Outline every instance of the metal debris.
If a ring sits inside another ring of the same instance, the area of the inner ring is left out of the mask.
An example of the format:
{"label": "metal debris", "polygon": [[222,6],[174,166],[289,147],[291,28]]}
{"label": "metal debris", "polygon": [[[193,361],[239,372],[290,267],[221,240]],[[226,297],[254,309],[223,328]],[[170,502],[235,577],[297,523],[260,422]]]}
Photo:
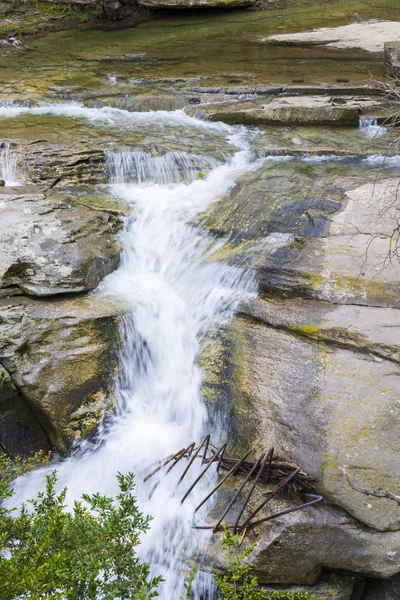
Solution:
{"label": "metal debris", "polygon": [[[294,492],[298,492],[310,486],[309,479],[300,467],[284,461],[274,460],[274,448],[272,447],[254,460],[249,459],[252,449],[247,450],[240,458],[226,456],[226,442],[218,448],[211,443],[211,437],[208,433],[197,447],[194,442],[164,460],[149,474],[142,480],[145,482],[170,463],[167,474],[183,459],[189,459],[178,481],[179,486],[196,459],[200,459],[202,464],[206,465],[201,472],[182,497],[181,503],[183,503],[212,465],[217,461],[217,472],[221,469],[228,472],[197,506],[194,512],[198,511],[221,486],[233,475],[245,477],[228,505],[215,525],[193,526],[197,529],[211,529],[215,532],[225,526],[223,521],[250,480],[254,480],[242,504],[234,525],[229,527],[234,533],[239,532],[245,533],[251,528],[276,518],[316,504],[323,501],[323,497],[315,494],[305,493],[307,501],[299,505],[257,520],[256,518],[260,511],[278,494],[287,488]],[[260,504],[251,513],[242,523],[240,522],[257,485],[266,483],[275,484],[274,488]]]}

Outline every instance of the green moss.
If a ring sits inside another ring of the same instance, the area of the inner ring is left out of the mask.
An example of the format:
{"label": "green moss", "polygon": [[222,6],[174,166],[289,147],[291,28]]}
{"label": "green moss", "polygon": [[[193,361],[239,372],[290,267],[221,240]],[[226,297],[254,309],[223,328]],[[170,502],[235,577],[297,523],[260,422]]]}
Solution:
{"label": "green moss", "polygon": [[31,0],[27,2],[20,0],[14,0],[13,5],[13,12],[4,16],[0,25],[0,36],[6,36],[11,33],[18,36],[36,34],[45,31],[66,29],[71,26],[94,22],[98,20],[102,17],[102,12],[100,7],[90,7],[83,5],[49,2],[35,2]]}

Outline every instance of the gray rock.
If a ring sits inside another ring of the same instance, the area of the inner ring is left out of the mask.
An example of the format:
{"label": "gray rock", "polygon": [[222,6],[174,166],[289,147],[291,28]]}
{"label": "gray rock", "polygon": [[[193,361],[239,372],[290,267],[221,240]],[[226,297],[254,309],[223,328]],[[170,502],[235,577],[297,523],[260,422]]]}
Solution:
{"label": "gray rock", "polygon": [[[313,507],[297,511],[274,519],[257,527],[245,537],[245,544],[255,543],[255,547],[248,561],[262,584],[311,585],[317,583],[323,570],[338,570],[357,574],[383,578],[390,577],[400,571],[400,557],[399,552],[400,532],[379,532],[364,526],[340,509],[324,504],[318,504]],[[211,539],[205,556],[201,564],[207,568],[224,571],[227,565],[226,557],[220,546],[221,534],[216,534]],[[273,499],[259,514],[261,518],[293,507],[300,499],[290,499],[284,495]],[[253,496],[246,515],[257,506],[265,497],[266,489],[260,490]],[[221,507],[218,502],[211,515],[210,522],[214,524],[221,511]],[[233,525],[237,513],[235,508],[228,516],[227,525]]]}
{"label": "gray rock", "polygon": [[94,289],[103,278],[117,267],[119,262],[120,246],[115,234],[122,227],[122,220],[107,210],[96,209],[76,197],[56,195],[50,196],[35,192],[24,194],[24,189],[4,188],[0,196],[0,296],[24,293],[39,296],[81,292]]}
{"label": "gray rock", "polygon": [[44,429],[53,446],[62,451],[94,429],[114,405],[114,381],[118,364],[117,356],[120,343],[119,336],[119,317],[125,309],[115,300],[98,296],[92,296],[87,298],[42,300],[23,298],[12,298],[0,300],[0,360]]}
{"label": "gray rock", "polygon": [[[356,330],[352,344],[319,344],[310,339],[318,328],[313,320],[310,325],[295,325],[297,319],[310,323],[307,314],[286,319],[288,324],[266,326],[267,316],[261,317],[262,308],[258,307],[257,321],[241,318],[237,319],[233,327],[233,335],[236,351],[232,376],[235,382],[235,393],[232,411],[232,436],[244,446],[252,446],[259,450],[273,445],[280,456],[298,464],[316,480],[315,486],[332,502],[342,507],[357,519],[376,530],[387,531],[400,529],[400,458],[398,444],[398,434],[400,382],[400,366],[373,353],[373,346],[369,355],[361,345],[360,352],[356,352]],[[399,327],[399,316],[387,314],[380,319],[380,333],[387,324]],[[328,321],[335,318],[335,310],[327,311]],[[294,313],[301,313],[301,306],[292,306]],[[359,338],[367,337],[360,327]],[[359,324],[373,316],[364,315]],[[380,336],[378,327],[373,335]],[[350,329],[347,334],[350,339],[353,333]]]}
{"label": "gray rock", "polygon": [[308,594],[317,599],[332,600],[353,600],[352,596],[356,580],[354,576],[343,573],[328,572],[323,574],[314,585],[284,585],[264,586],[263,588],[266,592],[285,594]]}
{"label": "gray rock", "polygon": [[351,107],[325,106],[277,106],[267,105],[259,108],[249,109],[241,109],[237,107],[227,110],[221,109],[215,110],[212,114],[212,119],[229,123],[250,124],[250,125],[265,124],[318,125],[329,125],[352,126],[358,125],[359,119],[359,108]]}

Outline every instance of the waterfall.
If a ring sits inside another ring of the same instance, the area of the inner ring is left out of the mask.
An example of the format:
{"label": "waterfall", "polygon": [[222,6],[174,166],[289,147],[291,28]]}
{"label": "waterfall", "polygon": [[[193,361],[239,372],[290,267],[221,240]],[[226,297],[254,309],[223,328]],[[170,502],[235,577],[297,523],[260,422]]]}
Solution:
{"label": "waterfall", "polygon": [[2,142],[0,145],[0,178],[5,182],[5,186],[20,185],[17,179],[17,158],[14,152],[10,148],[10,144],[7,142]]}
{"label": "waterfall", "polygon": [[[201,395],[202,374],[196,362],[202,336],[208,331],[230,319],[240,299],[255,292],[255,285],[248,273],[236,267],[205,260],[215,240],[193,224],[196,216],[233,187],[240,176],[258,166],[247,147],[244,129],[215,123],[205,124],[182,114],[185,125],[193,128],[208,127],[234,147],[236,153],[223,164],[210,157],[177,152],[155,157],[147,153],[115,153],[109,156],[110,192],[132,205],[132,215],[128,218],[122,235],[123,253],[120,267],[105,279],[96,293],[119,296],[130,309],[122,325],[123,348],[120,355],[121,372],[117,385],[118,406],[115,414],[94,443],[83,442],[73,457],[64,460],[58,466],[59,486],[68,486],[68,503],[80,497],[83,492],[98,492],[113,495],[117,492],[116,471],[135,472],[139,505],[142,511],[153,516],[150,531],[143,537],[140,556],[151,564],[153,574],[161,574],[165,580],[160,589],[160,600],[179,600],[186,573],[185,558],[205,547],[210,533],[193,529],[194,508],[206,494],[217,477],[212,467],[182,505],[180,499],[201,470],[200,460],[193,466],[181,484],[178,480],[182,469],[176,468],[167,475],[158,474],[144,484],[143,478],[158,461],[195,441],[199,441],[209,429],[207,411]],[[52,466],[32,472],[16,482],[13,503],[32,497],[43,485],[44,476]],[[200,575],[195,582],[194,595],[199,600],[208,582]],[[197,523],[203,523],[214,500],[210,500],[195,516]]]}
{"label": "waterfall", "polygon": [[148,152],[126,152],[111,154],[108,160],[111,182],[118,182],[144,184],[149,183],[165,185],[182,181],[188,184],[197,178],[205,171],[218,166],[219,162],[213,158],[190,154],[186,152],[169,152],[160,156],[154,156]]}
{"label": "waterfall", "polygon": [[371,117],[364,117],[360,116],[359,121],[359,128],[361,132],[370,138],[379,137],[387,133],[387,128],[378,124],[378,119]]}

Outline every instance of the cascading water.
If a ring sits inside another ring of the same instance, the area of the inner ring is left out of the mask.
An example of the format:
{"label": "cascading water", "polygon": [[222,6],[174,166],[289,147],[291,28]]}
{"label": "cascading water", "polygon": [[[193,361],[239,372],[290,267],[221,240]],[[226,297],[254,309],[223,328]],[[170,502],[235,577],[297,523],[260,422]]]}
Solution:
{"label": "cascading water", "polygon": [[8,142],[4,142],[0,144],[0,179],[4,180],[6,186],[19,185],[19,183],[17,180],[17,159],[16,155],[12,151]]}
{"label": "cascading water", "polygon": [[[151,563],[154,574],[161,574],[165,580],[160,589],[160,597],[164,600],[178,599],[182,593],[185,574],[184,558],[205,546],[209,534],[192,529],[194,508],[205,495],[216,476],[211,468],[182,505],[181,498],[201,469],[200,460],[178,486],[178,468],[166,476],[157,475],[144,484],[143,477],[156,462],[194,441],[199,441],[207,430],[207,412],[201,396],[202,373],[196,363],[201,339],[204,333],[229,319],[240,298],[255,291],[251,278],[242,269],[206,260],[214,241],[199,228],[188,224],[211,203],[229,191],[241,175],[257,166],[246,146],[243,130],[222,125],[201,123],[184,115],[182,119],[194,129],[206,127],[227,139],[237,152],[223,164],[209,157],[172,152],[162,158],[143,153],[114,153],[108,158],[112,193],[132,205],[133,214],[128,219],[122,236],[124,250],[120,268],[105,279],[97,293],[119,296],[129,309],[123,327],[124,346],[121,355],[121,375],[117,384],[118,405],[116,413],[94,443],[83,442],[73,457],[58,464],[59,486],[68,486],[70,503],[84,492],[117,493],[115,473],[132,471],[136,474],[137,494],[141,510],[155,517],[141,547],[141,557]],[[51,468],[35,471],[17,482],[13,503],[22,501],[35,495],[43,485],[44,475]],[[196,599],[203,594],[205,580],[198,576],[194,592]],[[204,522],[210,502],[195,515],[198,522]]]}
{"label": "cascading water", "polygon": [[359,122],[359,127],[360,131],[368,137],[372,138],[379,137],[387,133],[387,128],[381,125],[378,125],[378,119],[371,117],[360,117]]}

